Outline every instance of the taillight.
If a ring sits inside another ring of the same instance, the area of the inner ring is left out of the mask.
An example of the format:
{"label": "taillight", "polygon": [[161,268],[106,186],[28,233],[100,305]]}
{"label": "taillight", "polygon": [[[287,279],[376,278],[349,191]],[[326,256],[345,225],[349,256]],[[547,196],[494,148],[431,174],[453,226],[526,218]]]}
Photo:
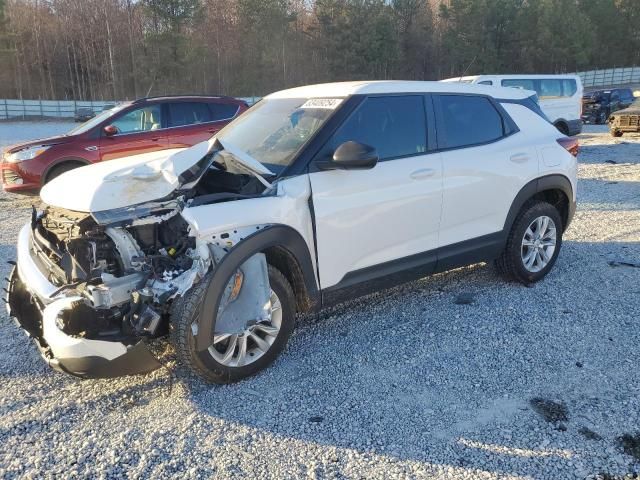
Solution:
{"label": "taillight", "polygon": [[579,152],[579,144],[577,139],[570,137],[562,137],[557,139],[557,143],[567,150],[569,153],[575,157],[577,157]]}

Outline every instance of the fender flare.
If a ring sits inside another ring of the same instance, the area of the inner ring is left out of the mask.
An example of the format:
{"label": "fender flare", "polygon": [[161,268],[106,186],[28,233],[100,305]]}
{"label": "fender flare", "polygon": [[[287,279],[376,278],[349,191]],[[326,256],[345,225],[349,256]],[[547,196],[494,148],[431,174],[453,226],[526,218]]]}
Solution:
{"label": "fender flare", "polygon": [[[271,247],[277,246],[285,248],[297,260],[302,272],[305,285],[310,297],[319,297],[319,290],[309,248],[301,235],[291,227],[284,225],[271,225],[250,235],[231,249],[216,266],[209,278],[209,283],[203,300],[200,306],[200,321],[195,339],[195,346],[196,352],[200,357],[208,356],[207,350],[210,345],[216,314],[220,299],[228,281],[239,266],[253,255]],[[204,362],[206,358],[201,358]]]}
{"label": "fender flare", "polygon": [[86,166],[92,163],[80,157],[64,157],[59,159],[58,159],[53,162],[46,167],[41,176],[41,181],[40,179],[41,186],[45,186],[45,181],[51,171],[56,167],[62,164],[67,163],[79,163],[84,165],[82,166]]}
{"label": "fender flare", "polygon": [[[514,199],[507,215],[503,230],[506,236],[510,232],[516,217],[526,202],[532,197],[538,193],[548,190],[553,190],[557,189],[562,191],[567,197],[569,201],[569,221],[572,215],[571,206],[573,203],[573,189],[570,181],[566,176],[558,174],[547,175],[533,180],[526,184],[518,193]],[[564,226],[565,230],[569,222]]]}

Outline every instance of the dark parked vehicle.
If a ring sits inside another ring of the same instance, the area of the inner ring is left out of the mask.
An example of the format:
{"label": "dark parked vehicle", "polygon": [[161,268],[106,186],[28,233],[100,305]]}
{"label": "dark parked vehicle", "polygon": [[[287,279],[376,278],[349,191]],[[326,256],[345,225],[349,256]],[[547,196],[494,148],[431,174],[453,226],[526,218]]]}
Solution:
{"label": "dark parked vehicle", "polygon": [[614,112],[628,107],[634,100],[633,92],[629,89],[625,88],[616,89],[598,90],[584,94],[582,99],[583,105],[582,119],[584,123],[601,124],[605,124],[610,115]]}
{"label": "dark parked vehicle", "polygon": [[89,120],[95,116],[95,114],[92,108],[84,107],[80,108],[78,108],[75,113],[74,118],[75,122],[85,122]]}
{"label": "dark parked vehicle", "polygon": [[208,139],[248,107],[244,101],[227,97],[195,96],[173,96],[148,98],[121,104],[101,113],[64,135],[22,143],[5,149],[0,166],[2,173],[2,181],[5,191],[23,193],[35,193],[47,182],[66,171],[85,165],[132,155],[168,149],[189,147]]}
{"label": "dark parked vehicle", "polygon": [[616,137],[620,137],[625,133],[640,133],[640,96],[627,108],[618,111],[609,117],[609,128],[612,136]]}

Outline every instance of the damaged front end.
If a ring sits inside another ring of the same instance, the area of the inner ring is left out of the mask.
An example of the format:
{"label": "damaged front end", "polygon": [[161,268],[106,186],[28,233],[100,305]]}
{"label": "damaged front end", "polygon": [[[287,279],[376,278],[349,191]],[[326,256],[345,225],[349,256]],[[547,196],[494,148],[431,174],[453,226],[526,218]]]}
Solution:
{"label": "damaged front end", "polygon": [[141,216],[127,215],[122,211],[94,215],[50,206],[38,214],[34,210],[31,222],[23,227],[18,237],[17,262],[9,281],[7,304],[9,313],[36,342],[43,357],[54,368],[77,376],[90,378],[109,377],[150,372],[161,365],[148,348],[147,341],[167,333],[172,301],[187,291],[204,276],[211,266],[211,253],[206,243],[199,245],[194,237],[189,236],[189,227],[181,215],[182,197],[166,202],[155,202],[145,205]]}

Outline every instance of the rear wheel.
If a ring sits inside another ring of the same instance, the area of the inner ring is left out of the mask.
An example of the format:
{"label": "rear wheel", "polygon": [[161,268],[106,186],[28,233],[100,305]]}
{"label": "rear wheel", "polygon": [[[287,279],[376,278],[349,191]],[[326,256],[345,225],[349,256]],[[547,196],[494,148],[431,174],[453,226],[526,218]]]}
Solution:
{"label": "rear wheel", "polygon": [[206,381],[221,384],[232,383],[252,375],[265,368],[276,359],[285,346],[292,332],[295,321],[295,299],[293,291],[288,281],[280,271],[269,265],[268,274],[271,291],[270,298],[270,307],[271,311],[269,320],[254,323],[238,334],[211,335],[210,345],[203,360],[198,354],[195,348],[195,339],[200,305],[207,293],[208,278],[204,279],[176,304],[172,313],[171,326],[171,340],[182,363],[194,373]]}
{"label": "rear wheel", "polygon": [[496,262],[497,269],[505,278],[527,284],[534,283],[544,278],[554,265],[561,247],[563,226],[560,215],[554,206],[546,202],[537,202],[525,205],[513,225],[503,252]]}

